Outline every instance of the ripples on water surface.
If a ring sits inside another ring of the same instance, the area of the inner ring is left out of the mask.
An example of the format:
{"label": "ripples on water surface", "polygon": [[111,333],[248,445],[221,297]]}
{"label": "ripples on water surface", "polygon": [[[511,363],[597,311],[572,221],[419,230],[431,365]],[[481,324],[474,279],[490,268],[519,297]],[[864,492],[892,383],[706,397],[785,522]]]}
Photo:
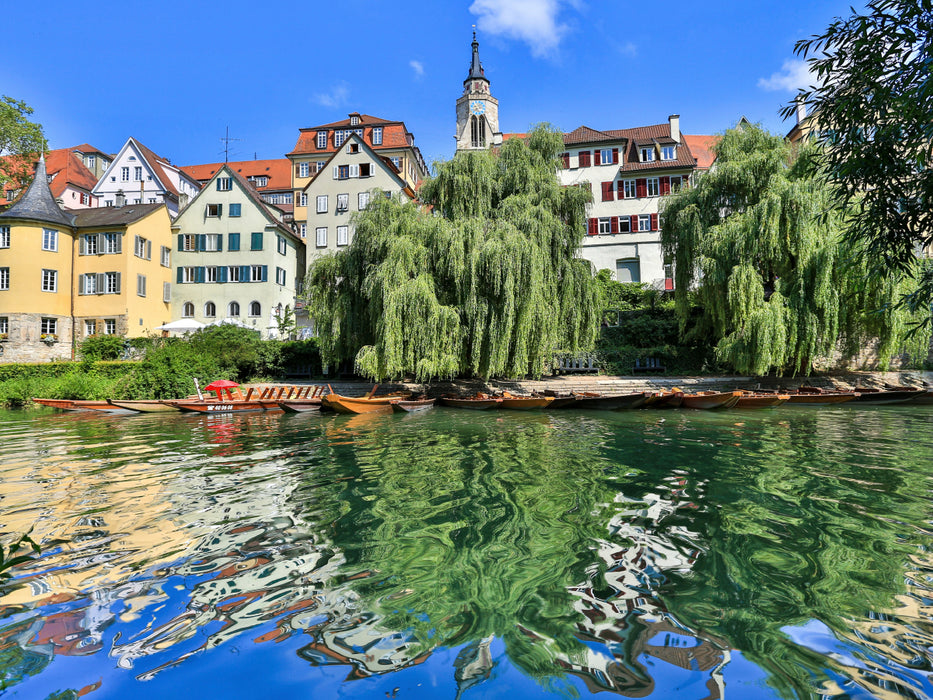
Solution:
{"label": "ripples on water surface", "polygon": [[250,415],[194,417],[0,412],[0,540],[32,529],[43,556],[20,569],[0,600],[0,696],[14,698],[165,697],[178,692],[201,697],[577,697],[603,691],[631,697],[929,697],[933,645],[930,475],[933,468],[933,408],[805,408],[763,412],[491,413],[445,410],[402,416]]}

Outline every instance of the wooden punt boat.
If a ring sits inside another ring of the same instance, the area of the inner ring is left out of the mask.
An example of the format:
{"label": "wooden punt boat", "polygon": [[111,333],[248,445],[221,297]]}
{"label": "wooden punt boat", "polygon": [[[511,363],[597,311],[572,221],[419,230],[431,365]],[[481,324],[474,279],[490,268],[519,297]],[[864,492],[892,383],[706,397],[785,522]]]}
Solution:
{"label": "wooden punt boat", "polygon": [[[175,412],[179,410],[176,406],[164,400],[118,400],[108,399],[108,401],[113,407],[143,413],[152,413]],[[178,400],[178,402],[182,402],[186,400]]]}
{"label": "wooden punt boat", "polygon": [[404,400],[394,400],[390,402],[391,407],[393,412],[404,413],[416,412],[433,408],[436,399],[423,397],[418,399]]}
{"label": "wooden punt boat", "polygon": [[922,396],[926,393],[924,389],[901,387],[892,390],[863,387],[855,387],[854,389],[856,396],[852,403],[859,405],[885,405],[909,402]]}
{"label": "wooden punt boat", "polygon": [[516,396],[504,391],[500,399],[499,408],[511,410],[531,410],[547,408],[554,400],[554,397],[542,396]]}
{"label": "wooden punt boat", "polygon": [[925,389],[923,394],[922,394],[913,400],[913,403],[918,404],[926,405],[933,404],[933,390],[929,389]]}
{"label": "wooden punt boat", "polygon": [[645,408],[677,408],[681,405],[684,393],[679,389],[674,389],[669,391],[664,390],[650,393],[642,407]]}
{"label": "wooden punt boat", "polygon": [[314,398],[302,399],[281,400],[277,402],[278,407],[287,412],[295,413],[315,411],[320,411],[322,404],[322,400],[319,396]]}
{"label": "wooden punt boat", "polygon": [[742,394],[740,391],[728,392],[713,392],[699,392],[691,394],[684,393],[681,405],[684,408],[709,410],[734,407],[738,402]]}
{"label": "wooden punt boat", "polygon": [[58,399],[32,398],[33,402],[49,407],[61,410],[86,410],[115,411],[123,409],[110,405],[107,400],[80,400]]}
{"label": "wooden punt boat", "polygon": [[785,403],[789,400],[790,396],[786,394],[773,394],[742,391],[738,401],[735,405],[736,408],[771,408],[779,406]]}
{"label": "wooden punt boat", "polygon": [[608,410],[631,409],[639,408],[645,403],[649,395],[647,391],[629,394],[621,394],[607,395],[586,393],[576,395],[576,400],[572,407],[593,410]]}
{"label": "wooden punt boat", "polygon": [[259,400],[234,399],[230,400],[207,399],[193,401],[187,400],[167,401],[173,406],[184,412],[210,413],[209,414],[219,413],[261,411],[266,409]]}
{"label": "wooden punt boat", "polygon": [[497,397],[492,397],[486,394],[478,394],[471,397],[465,397],[445,396],[440,398],[441,404],[451,407],[468,409],[473,410],[486,410],[494,408],[498,408],[501,399]]}
{"label": "wooden punt boat", "polygon": [[370,398],[362,397],[347,397],[335,394],[326,394],[322,399],[321,407],[329,409],[341,414],[386,413],[392,412],[392,406],[389,400],[378,401]]}

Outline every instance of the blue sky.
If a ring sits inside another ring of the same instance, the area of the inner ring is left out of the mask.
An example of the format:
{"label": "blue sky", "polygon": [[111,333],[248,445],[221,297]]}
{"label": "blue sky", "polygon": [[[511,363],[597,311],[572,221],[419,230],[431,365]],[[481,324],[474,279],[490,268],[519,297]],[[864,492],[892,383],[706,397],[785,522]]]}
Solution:
{"label": "blue sky", "polygon": [[603,0],[492,0],[432,1],[343,0],[339,2],[249,2],[154,4],[137,2],[14,2],[4,10],[5,69],[0,92],[30,103],[53,149],[87,143],[114,153],[130,135],[179,165],[223,161],[223,135],[229,126],[232,160],[281,157],[295,146],[299,128],[339,120],[352,111],[405,121],[428,163],[454,154],[455,105],[469,67],[471,26],[477,24],[481,58],[499,105],[502,131],[523,131],[544,120],[568,131],[584,124],[596,129],[613,129],[660,123],[677,112],[684,133],[719,133],[743,116],[783,135],[792,125],[779,119],[778,110],[807,79],[805,67],[793,58],[794,41],[822,31],[834,17],[849,15],[849,3],[839,0],[774,3],[724,1],[610,2]]}

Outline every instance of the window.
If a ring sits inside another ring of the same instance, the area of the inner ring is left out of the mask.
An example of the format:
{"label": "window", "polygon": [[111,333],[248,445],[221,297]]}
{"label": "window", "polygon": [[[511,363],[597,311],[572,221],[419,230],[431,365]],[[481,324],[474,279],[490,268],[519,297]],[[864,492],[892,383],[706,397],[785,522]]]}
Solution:
{"label": "window", "polygon": [[249,316],[254,317],[259,317],[261,314],[261,304],[257,301],[252,301],[249,306]]}
{"label": "window", "polygon": [[222,234],[204,234],[204,244],[203,249],[208,252],[218,252],[222,250]]}
{"label": "window", "polygon": [[0,226],[0,248],[10,248],[10,226]]}
{"label": "window", "polygon": [[121,180],[125,182],[129,181],[130,171],[129,167],[121,167]]}
{"label": "window", "polygon": [[88,336],[96,334],[96,320],[85,320],[84,325],[84,331],[86,336]]}
{"label": "window", "polygon": [[182,234],[181,250],[189,252],[197,251],[197,236],[194,234]]}
{"label": "window", "polygon": [[42,250],[56,252],[58,249],[58,231],[50,229],[43,229]]}
{"label": "window", "polygon": [[90,198],[88,194],[82,192],[79,197],[81,205],[89,205],[90,203]]}
{"label": "window", "polygon": [[350,142],[347,147],[347,153],[355,154],[359,153],[360,147],[359,143],[354,142]]}
{"label": "window", "polygon": [[95,234],[85,234],[81,236],[80,245],[80,255],[94,255],[98,254],[98,236]]}
{"label": "window", "polygon": [[163,302],[167,303],[171,303],[171,283],[167,282],[163,282]]}
{"label": "window", "polygon": [[182,316],[186,318],[190,318],[194,316],[194,304],[191,302],[184,302],[183,307]]}
{"label": "window", "polygon": [[104,319],[104,334],[109,335],[115,335],[117,331],[116,330],[116,319]]}
{"label": "window", "polygon": [[229,282],[241,282],[240,270],[240,266],[229,266],[227,269],[227,278]]}
{"label": "window", "polygon": [[156,203],[156,198],[149,198],[147,203],[154,204]]}
{"label": "window", "polygon": [[282,236],[277,236],[277,252],[283,255],[287,254],[287,250],[288,248],[286,239]]}
{"label": "window", "polygon": [[676,159],[676,146],[663,146],[661,149],[661,160],[663,161]]}
{"label": "window", "polygon": [[[327,147],[327,138],[328,132],[324,130],[317,132],[316,139],[316,145],[318,149],[323,149]],[[304,178],[308,175],[303,175]]]}
{"label": "window", "polygon": [[637,257],[625,259],[617,260],[616,266],[617,268],[617,281],[624,283],[636,283],[640,282],[640,266],[639,259]]}
{"label": "window", "polygon": [[619,233],[631,233],[631,218],[628,216],[619,216]]}
{"label": "window", "polygon": [[222,214],[222,204],[207,204],[206,209],[205,216],[210,217],[220,217]]}
{"label": "window", "polygon": [[134,179],[135,181],[139,181],[143,179],[142,167],[138,166],[137,165],[134,169]]}
{"label": "window", "polygon": [[240,251],[240,233],[228,233],[228,251]]}
{"label": "window", "polygon": [[301,223],[298,227],[298,231],[301,238],[305,239],[307,235],[307,224],[305,223]]}
{"label": "window", "polygon": [[614,161],[612,148],[605,148],[600,150],[599,154],[600,156],[600,164],[605,165],[612,164]]}
{"label": "window", "polygon": [[258,265],[249,265],[250,273],[250,282],[262,282],[266,281],[266,266]]}
{"label": "window", "polygon": [[391,157],[390,160],[395,168],[400,172],[401,172],[401,159],[398,157]]}
{"label": "window", "polygon": [[240,305],[235,301],[231,301],[228,306],[228,316],[233,317],[239,317],[240,313]]}
{"label": "window", "polygon": [[348,245],[348,226],[337,226],[337,246],[344,246]]}
{"label": "window", "polygon": [[216,187],[217,191],[228,191],[232,190],[232,178],[228,177],[222,177],[216,179]]}
{"label": "window", "polygon": [[254,179],[254,187],[264,187],[268,185],[268,176],[256,176]]}
{"label": "window", "polygon": [[670,181],[671,193],[678,192],[682,189],[683,183],[683,177],[678,175],[679,176],[671,176]]}
{"label": "window", "polygon": [[122,235],[118,233],[105,233],[103,236],[103,254],[118,254],[122,252]]}
{"label": "window", "polygon": [[471,141],[471,147],[476,148],[486,148],[486,127],[485,117],[474,115],[470,117]]}
{"label": "window", "polygon": [[591,155],[590,151],[580,151],[578,154],[578,161],[579,167],[589,167],[591,164]]}
{"label": "window", "polygon": [[215,302],[209,301],[204,304],[204,316],[208,318],[212,318],[216,317],[216,307]]}
{"label": "window", "polygon": [[299,206],[307,206],[307,192],[301,192],[297,194],[297,202]]}
{"label": "window", "polygon": [[348,179],[350,176],[350,165],[339,165],[336,169],[336,179]]}
{"label": "window", "polygon": [[381,145],[383,138],[383,127],[374,127],[372,131],[372,141],[373,145]]}
{"label": "window", "polygon": [[10,290],[10,271],[9,267],[0,267],[0,290],[5,291]]}
{"label": "window", "polygon": [[251,242],[250,251],[261,251],[263,248],[263,232],[252,232],[251,235]]}
{"label": "window", "polygon": [[327,227],[316,227],[316,246],[320,248],[321,247],[327,247]]}
{"label": "window", "polygon": [[365,210],[368,205],[370,197],[370,192],[359,192],[358,195],[358,209],[361,211]]}
{"label": "window", "polygon": [[203,269],[205,269],[204,281],[210,283],[216,283],[218,280],[218,266],[207,266]]}
{"label": "window", "polygon": [[161,245],[160,250],[160,264],[164,267],[170,267],[170,248]]}
{"label": "window", "polygon": [[339,212],[343,212],[348,211],[349,207],[348,200],[349,202],[349,194],[337,194],[336,211]]}
{"label": "window", "polygon": [[231,203],[229,206],[229,217],[241,217],[241,203]]}
{"label": "window", "polygon": [[607,234],[611,232],[611,225],[610,218],[607,217],[598,219],[598,234]]}
{"label": "window", "polygon": [[146,297],[146,275],[137,274],[137,295],[141,297]]}
{"label": "window", "polygon": [[143,237],[136,235],[134,241],[134,250],[135,256],[143,259],[150,260],[151,258],[151,242]]}
{"label": "window", "polygon": [[636,198],[636,181],[633,179],[625,179],[623,183],[624,198],[628,199],[631,198]]}
{"label": "window", "polygon": [[57,270],[42,269],[42,282],[41,287],[42,291],[51,292],[57,292]]}
{"label": "window", "polygon": [[44,317],[40,320],[40,332],[44,335],[48,334],[53,335],[57,335],[57,319]]}
{"label": "window", "polygon": [[98,275],[94,273],[82,274],[79,283],[79,294],[93,295],[98,293]]}
{"label": "window", "polygon": [[652,197],[659,196],[660,192],[659,185],[659,178],[655,177],[651,178],[647,178],[647,196]]}
{"label": "window", "polygon": [[638,232],[651,231],[651,216],[647,214],[643,214],[638,216]]}
{"label": "window", "polygon": [[319,172],[323,170],[326,164],[326,161],[319,161],[317,162],[316,163],[316,172]]}
{"label": "window", "polygon": [[328,207],[328,195],[318,195],[316,198],[316,213],[327,213]]}
{"label": "window", "polygon": [[334,135],[334,145],[337,149],[343,144],[349,132],[342,130],[335,130]]}
{"label": "window", "polygon": [[276,270],[276,284],[283,286],[286,284],[286,272],[283,268],[277,267]]}
{"label": "window", "polygon": [[374,175],[374,165],[371,163],[363,163],[359,165],[359,177],[363,178],[370,177]]}
{"label": "window", "polygon": [[120,287],[120,278],[121,276],[119,272],[106,272],[104,275],[104,288],[103,293],[108,294],[119,294],[121,290]]}
{"label": "window", "polygon": [[640,149],[641,159],[642,162],[653,162],[655,159],[655,150],[653,146],[649,147],[643,147]]}
{"label": "window", "polygon": [[189,267],[187,266],[180,268],[180,273],[178,281],[181,283],[197,283],[197,267]]}

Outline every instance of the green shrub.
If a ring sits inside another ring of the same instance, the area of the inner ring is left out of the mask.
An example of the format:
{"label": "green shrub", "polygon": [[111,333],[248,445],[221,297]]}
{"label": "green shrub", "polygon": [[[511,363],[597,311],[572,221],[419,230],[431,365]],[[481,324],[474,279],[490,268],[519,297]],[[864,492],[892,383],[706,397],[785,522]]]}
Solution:
{"label": "green shrub", "polygon": [[126,342],[122,337],[114,335],[98,334],[89,336],[82,341],[79,346],[79,354],[85,361],[116,360],[122,357],[125,348]]}

